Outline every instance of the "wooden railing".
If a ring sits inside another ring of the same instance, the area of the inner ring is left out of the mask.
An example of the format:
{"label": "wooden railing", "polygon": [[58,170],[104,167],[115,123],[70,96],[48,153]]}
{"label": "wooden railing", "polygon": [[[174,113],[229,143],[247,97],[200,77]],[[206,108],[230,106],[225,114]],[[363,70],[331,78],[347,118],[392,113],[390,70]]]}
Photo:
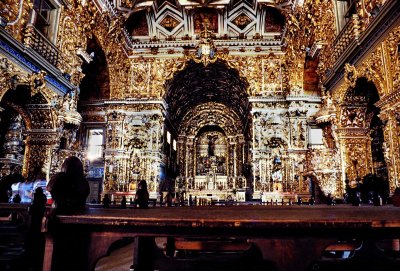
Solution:
{"label": "wooden railing", "polygon": [[347,23],[341,31],[334,41],[333,46],[334,49],[332,57],[333,57],[333,63],[335,63],[338,59],[348,47],[354,41],[358,43],[358,40],[360,36],[360,25],[359,16],[355,14],[353,14],[349,21]]}
{"label": "wooden railing", "polygon": [[50,41],[31,24],[27,26],[27,28],[25,36],[25,44],[30,47],[34,50],[54,66],[57,66],[60,58],[60,52],[56,46]]}

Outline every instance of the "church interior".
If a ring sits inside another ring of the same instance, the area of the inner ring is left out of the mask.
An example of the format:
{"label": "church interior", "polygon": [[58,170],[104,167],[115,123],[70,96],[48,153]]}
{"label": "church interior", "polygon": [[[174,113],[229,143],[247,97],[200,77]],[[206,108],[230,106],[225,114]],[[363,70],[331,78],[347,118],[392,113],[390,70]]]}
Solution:
{"label": "church interior", "polygon": [[123,197],[132,202],[140,181],[146,180],[150,199],[156,205],[191,205],[232,204],[287,205],[301,201],[312,203],[349,203],[363,187],[360,201],[368,206],[379,197],[383,204],[394,204],[400,190],[400,4],[397,0],[82,0],[3,0],[0,7],[0,188],[10,185],[0,201],[11,203],[17,193],[22,203],[32,202],[34,188],[41,186],[45,188],[52,176],[59,172],[65,159],[74,155],[82,161],[85,175],[90,187],[87,203],[100,206],[105,195],[117,206]]}

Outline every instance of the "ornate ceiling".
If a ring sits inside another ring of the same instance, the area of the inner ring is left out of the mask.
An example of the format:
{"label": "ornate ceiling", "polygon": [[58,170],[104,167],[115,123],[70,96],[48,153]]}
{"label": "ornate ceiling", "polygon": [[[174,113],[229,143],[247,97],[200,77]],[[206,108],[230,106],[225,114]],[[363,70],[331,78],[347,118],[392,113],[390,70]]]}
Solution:
{"label": "ornate ceiling", "polygon": [[245,119],[249,110],[248,105],[249,103],[246,90],[249,84],[242,78],[241,78],[236,70],[229,68],[221,61],[216,61],[218,62],[205,66],[191,62],[188,64],[186,69],[176,74],[174,78],[166,83],[166,95],[165,99],[169,106],[169,112],[172,122],[176,125],[180,124],[181,120],[190,109],[202,104],[213,102],[223,104],[232,109],[238,116],[242,116]]}
{"label": "ornate ceiling", "polygon": [[[114,17],[119,18],[111,23],[110,32],[115,27],[124,26],[125,30],[126,43],[129,53],[138,53],[142,55],[146,52],[152,54],[164,52],[170,54],[183,53],[187,50],[194,47],[200,32],[205,26],[216,35],[216,45],[233,52],[243,53],[243,48],[252,51],[270,50],[280,51],[284,43],[284,38],[286,31],[286,23],[288,14],[298,1],[250,0],[204,0],[194,1],[190,0],[148,1],[139,1],[123,0],[121,1],[112,1]],[[238,46],[243,46],[240,52]]]}

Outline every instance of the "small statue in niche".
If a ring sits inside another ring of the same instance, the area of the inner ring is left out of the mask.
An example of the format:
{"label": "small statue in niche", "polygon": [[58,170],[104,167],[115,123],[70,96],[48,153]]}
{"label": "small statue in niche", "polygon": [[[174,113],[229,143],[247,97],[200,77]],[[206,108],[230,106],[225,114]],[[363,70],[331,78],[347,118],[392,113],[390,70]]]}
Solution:
{"label": "small statue in niche", "polygon": [[208,135],[207,137],[209,141],[208,142],[208,155],[209,157],[214,156],[215,156],[215,143],[218,137],[217,135]]}

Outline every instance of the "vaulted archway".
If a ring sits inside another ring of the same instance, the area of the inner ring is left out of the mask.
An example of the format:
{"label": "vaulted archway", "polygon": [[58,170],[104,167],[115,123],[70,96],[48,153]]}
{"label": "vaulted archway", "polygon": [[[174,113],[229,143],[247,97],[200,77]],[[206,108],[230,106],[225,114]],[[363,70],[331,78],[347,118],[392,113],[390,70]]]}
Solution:
{"label": "vaulted archway", "polygon": [[29,180],[33,180],[37,174],[48,175],[50,168],[51,149],[56,140],[55,125],[56,117],[45,95],[41,91],[34,93],[29,85],[24,84],[20,84],[13,88],[8,90],[2,98],[0,102],[0,109],[2,108],[0,115],[0,165],[1,175],[6,175],[14,172],[22,174]]}
{"label": "vaulted archway", "polygon": [[[340,124],[342,129],[342,143],[346,148],[344,171],[350,183],[358,178],[364,180],[366,189],[374,190],[378,189],[382,197],[388,195],[389,191],[387,165],[385,159],[385,143],[383,130],[384,124],[379,116],[380,110],[376,105],[380,98],[375,84],[364,77],[357,79],[354,87],[347,90],[341,108]],[[374,187],[368,187],[369,178],[374,178]],[[387,195],[382,194],[387,192]]]}
{"label": "vaulted archway", "polygon": [[249,121],[250,115],[249,101],[247,92],[248,84],[245,78],[241,78],[237,70],[230,68],[222,61],[217,62],[206,66],[192,62],[188,63],[187,67],[176,74],[174,78],[166,83],[166,94],[165,99],[168,105],[167,116],[170,121],[171,130],[175,131],[178,139],[177,154],[177,161],[179,172],[175,186],[176,191],[189,193],[195,196],[213,195],[219,198],[225,198],[238,188],[244,190],[249,187],[250,176],[246,175],[244,169],[248,162],[248,150],[250,135]]}

